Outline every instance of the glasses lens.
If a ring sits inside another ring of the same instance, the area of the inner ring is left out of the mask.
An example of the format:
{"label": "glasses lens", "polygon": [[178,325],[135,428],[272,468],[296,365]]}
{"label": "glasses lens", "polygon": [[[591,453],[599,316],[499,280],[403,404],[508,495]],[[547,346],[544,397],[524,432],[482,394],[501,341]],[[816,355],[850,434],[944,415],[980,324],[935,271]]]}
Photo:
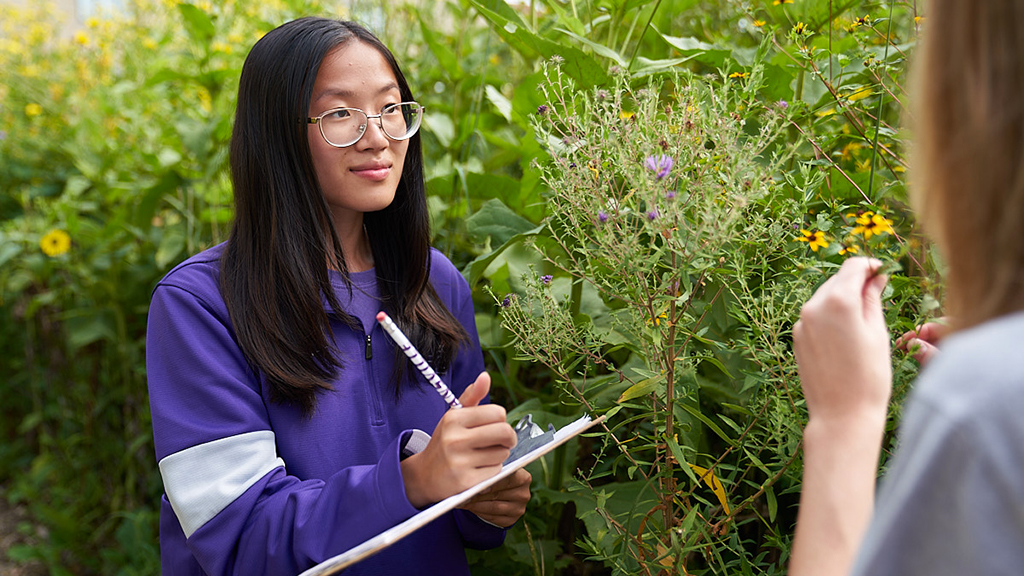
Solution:
{"label": "glasses lens", "polygon": [[358,141],[366,129],[368,120],[366,114],[359,109],[347,108],[339,108],[328,112],[322,118],[320,124],[323,135],[328,142],[334,146],[341,147],[349,146]]}
{"label": "glasses lens", "polygon": [[421,125],[423,109],[418,103],[408,102],[386,106],[381,113],[381,118],[383,127],[388,136],[396,140],[402,140],[412,137]]}

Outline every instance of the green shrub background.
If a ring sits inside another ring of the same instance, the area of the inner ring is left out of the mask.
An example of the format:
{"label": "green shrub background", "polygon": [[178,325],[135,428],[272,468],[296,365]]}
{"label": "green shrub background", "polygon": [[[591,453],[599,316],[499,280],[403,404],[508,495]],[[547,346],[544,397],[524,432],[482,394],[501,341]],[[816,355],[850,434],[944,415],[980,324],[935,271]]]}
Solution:
{"label": "green shrub background", "polygon": [[[937,259],[907,210],[904,111],[907,100],[906,62],[925,19],[913,2],[849,0],[533,0],[512,7],[500,0],[426,0],[412,4],[302,0],[217,1],[131,0],[121,15],[98,15],[69,37],[60,35],[60,17],[52,7],[0,7],[0,473],[1,497],[25,507],[44,535],[7,551],[11,560],[40,562],[54,574],[158,574],[157,531],[160,479],[154,462],[145,373],[144,336],[150,289],[173,264],[227,237],[232,211],[227,155],[238,75],[247,50],[261,35],[287,19],[313,14],[352,18],[367,24],[393,48],[427,113],[423,130],[434,241],[472,282],[485,357],[496,380],[495,401],[559,426],[583,412],[608,415],[606,427],[534,465],[534,500],[502,550],[470,555],[475,574],[783,574],[800,489],[800,431],[806,418],[789,342],[801,302],[852,252],[887,261],[894,276],[886,296],[889,327],[896,334],[938,314]],[[891,428],[917,365],[898,354]],[[664,156],[674,164],[659,178]]]}

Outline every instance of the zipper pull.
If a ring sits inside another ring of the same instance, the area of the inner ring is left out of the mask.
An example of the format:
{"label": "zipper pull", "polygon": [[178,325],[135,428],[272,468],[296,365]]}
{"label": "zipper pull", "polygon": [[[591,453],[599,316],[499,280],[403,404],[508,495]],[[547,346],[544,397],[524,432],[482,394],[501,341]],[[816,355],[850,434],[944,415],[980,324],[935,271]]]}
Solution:
{"label": "zipper pull", "polygon": [[372,350],[371,337],[368,333],[366,336],[365,349],[365,360],[372,360]]}

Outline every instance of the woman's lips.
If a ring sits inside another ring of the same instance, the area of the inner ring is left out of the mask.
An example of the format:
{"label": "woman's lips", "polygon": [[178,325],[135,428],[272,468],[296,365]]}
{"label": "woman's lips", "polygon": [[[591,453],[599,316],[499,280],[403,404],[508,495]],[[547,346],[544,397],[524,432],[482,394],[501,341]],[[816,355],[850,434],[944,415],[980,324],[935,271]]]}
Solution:
{"label": "woman's lips", "polygon": [[357,176],[371,180],[378,181],[384,180],[390,175],[391,168],[387,166],[375,166],[373,167],[359,167],[350,169],[351,172]]}

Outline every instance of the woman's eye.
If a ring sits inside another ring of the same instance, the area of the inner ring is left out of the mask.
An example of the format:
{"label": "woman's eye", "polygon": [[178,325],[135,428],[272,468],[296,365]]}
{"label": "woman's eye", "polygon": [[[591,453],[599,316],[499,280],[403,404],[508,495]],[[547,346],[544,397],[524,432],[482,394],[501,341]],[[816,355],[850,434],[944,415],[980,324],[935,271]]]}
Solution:
{"label": "woman's eye", "polygon": [[325,117],[329,120],[339,120],[348,118],[352,115],[348,109],[340,109],[333,111],[329,112]]}
{"label": "woman's eye", "polygon": [[392,103],[394,104],[389,104],[383,107],[381,110],[382,115],[386,115],[400,113],[400,105],[396,103]]}

